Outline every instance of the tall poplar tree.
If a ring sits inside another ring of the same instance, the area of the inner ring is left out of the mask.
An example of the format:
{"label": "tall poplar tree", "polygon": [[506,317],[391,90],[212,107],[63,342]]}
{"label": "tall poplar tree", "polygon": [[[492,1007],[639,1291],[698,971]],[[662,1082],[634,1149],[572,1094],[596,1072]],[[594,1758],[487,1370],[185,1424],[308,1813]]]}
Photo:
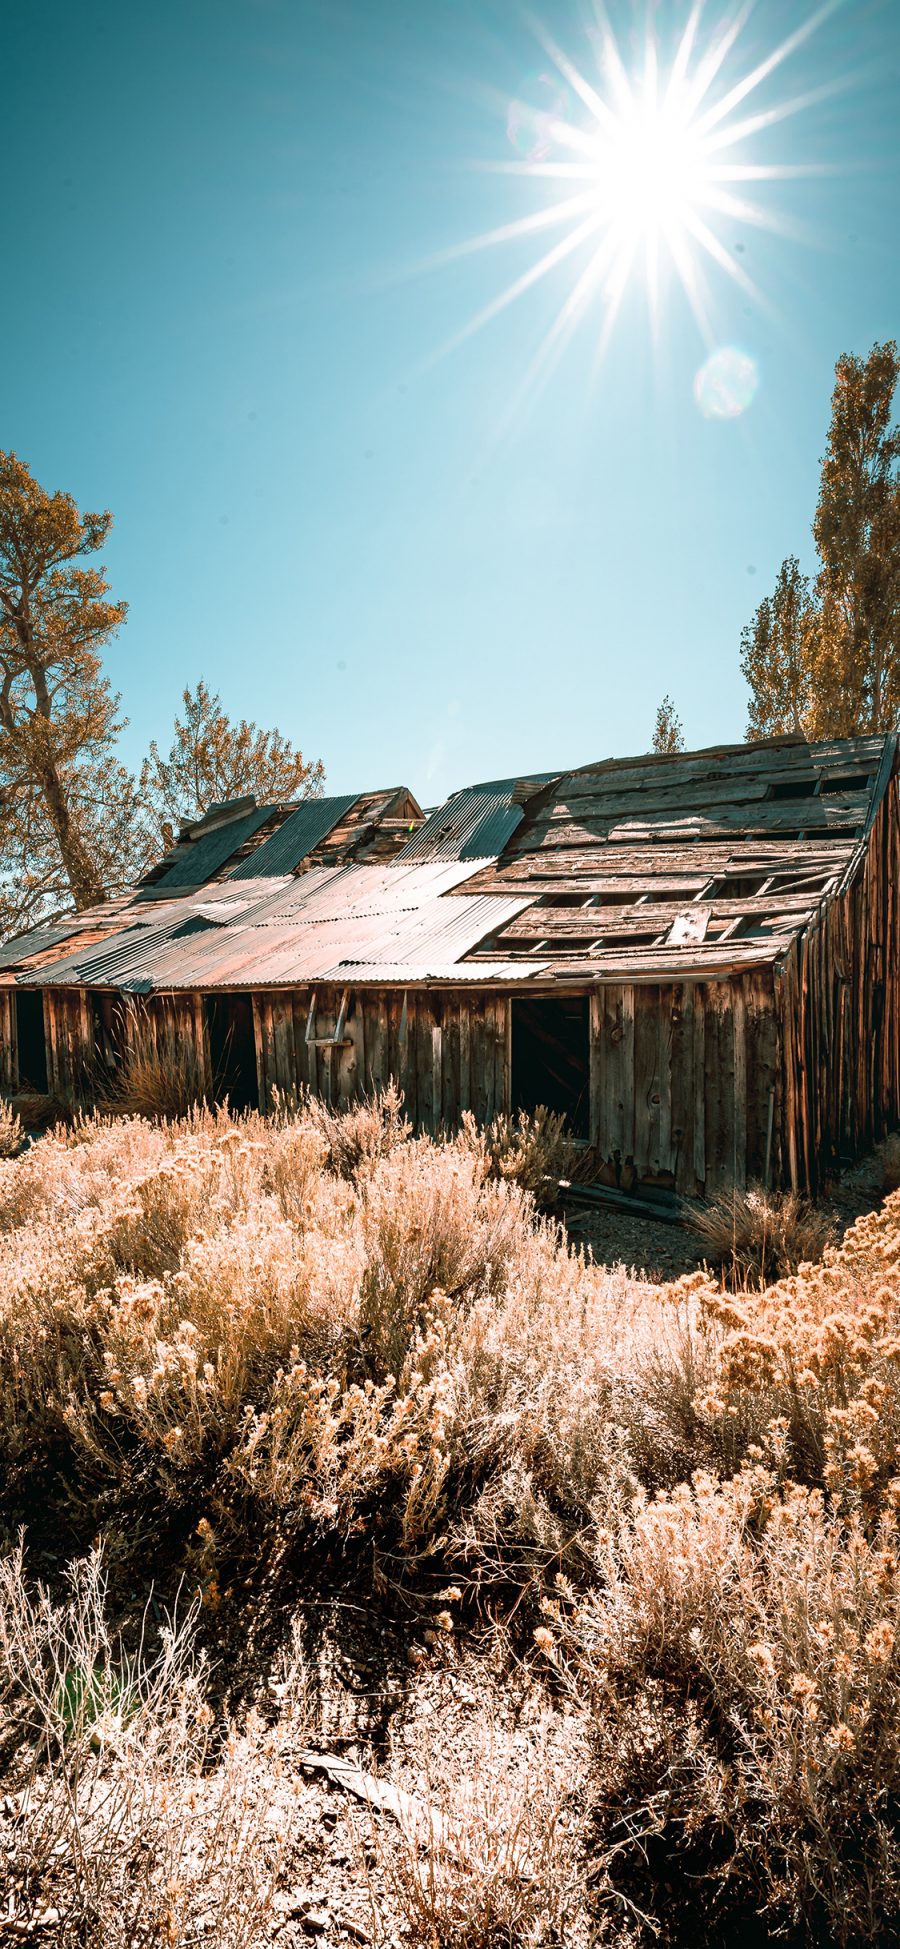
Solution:
{"label": "tall poplar tree", "polygon": [[670,696],[666,695],[657,709],[651,748],[656,755],[674,754],[684,749],[684,738],[682,725]]}
{"label": "tall poplar tree", "polygon": [[819,496],[813,531],[821,566],[816,585],[820,617],[813,720],[819,735],[875,732],[895,728],[900,720],[900,426],[892,424],[892,406],[900,372],[897,345],[892,341],[874,345],[866,360],[847,355],[838,360],[826,452],[822,464]]}
{"label": "tall poplar tree", "polygon": [[741,668],[751,694],[747,736],[754,738],[805,732],[810,722],[812,673],[818,612],[810,591],[809,578],[801,573],[797,557],[789,557],[780,568],[773,596],[762,599],[751,623],[744,628],[741,641]]}
{"label": "tall poplar tree", "polygon": [[821,464],[820,488],[813,532],[820,565],[812,589],[795,556],[783,563],[773,595],[764,599],[742,637],[741,664],[751,692],[748,737],[796,731],[808,737],[851,736],[896,729],[900,723],[900,428],[892,423],[893,401],[900,373],[897,345],[891,341],[873,346],[866,359],[844,354],[837,362],[826,451]]}

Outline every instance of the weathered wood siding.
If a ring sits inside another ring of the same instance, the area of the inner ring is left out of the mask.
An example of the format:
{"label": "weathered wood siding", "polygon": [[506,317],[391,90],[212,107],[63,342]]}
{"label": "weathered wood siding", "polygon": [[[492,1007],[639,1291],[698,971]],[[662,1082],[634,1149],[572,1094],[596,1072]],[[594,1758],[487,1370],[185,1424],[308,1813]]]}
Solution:
{"label": "weathered wood siding", "polygon": [[[253,997],[260,1104],[270,1105],[274,1088],[286,1094],[306,1085],[336,1107],[346,1107],[361,1095],[385,1086],[393,1077],[403,1092],[408,1115],[425,1132],[456,1125],[467,1108],[486,1122],[509,1101],[509,1009],[505,995],[417,990],[351,990],[343,1030],[343,1047],[305,1041],[312,992],[308,989],[257,994]],[[336,1032],[343,991],[337,987],[316,989],[315,1037],[320,1040]]]}
{"label": "weathered wood siding", "polygon": [[764,1175],[770,1092],[777,1084],[777,1027],[771,974],[757,971],[715,982],[603,985],[592,996],[591,1077],[591,1138],[603,1176],[626,1187],[636,1182],[674,1187],[687,1196],[709,1194],[732,1182],[741,1185]]}
{"label": "weathered wood siding", "polygon": [[71,1106],[83,1105],[90,1099],[94,1049],[94,1034],[88,994],[83,988],[44,990],[43,998],[48,1087],[50,1095]]}
{"label": "weathered wood siding", "polygon": [[900,803],[896,779],[891,781],[880,805],[868,841],[864,863],[852,883],[790,949],[778,991],[784,1042],[784,1139],[787,1180],[799,1189],[819,1190],[825,1174],[844,1160],[866,1153],[900,1118]]}
{"label": "weathered wood siding", "polygon": [[15,1001],[15,989],[11,986],[0,988],[0,1089],[11,1094],[19,1084]]}

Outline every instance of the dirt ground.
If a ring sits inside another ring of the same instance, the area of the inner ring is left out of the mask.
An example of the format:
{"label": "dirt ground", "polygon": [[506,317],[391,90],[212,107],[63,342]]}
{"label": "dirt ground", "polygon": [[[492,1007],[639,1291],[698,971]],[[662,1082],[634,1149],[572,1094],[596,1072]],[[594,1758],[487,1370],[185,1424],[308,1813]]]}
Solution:
{"label": "dirt ground", "polygon": [[[658,1286],[695,1270],[704,1263],[703,1246],[686,1225],[661,1222],[644,1216],[571,1201],[561,1213],[571,1244],[589,1250],[596,1264],[611,1266],[621,1264],[641,1279]],[[840,1237],[859,1216],[877,1206],[884,1195],[881,1170],[877,1158],[871,1158],[843,1173],[820,1202],[833,1218],[836,1238]]]}

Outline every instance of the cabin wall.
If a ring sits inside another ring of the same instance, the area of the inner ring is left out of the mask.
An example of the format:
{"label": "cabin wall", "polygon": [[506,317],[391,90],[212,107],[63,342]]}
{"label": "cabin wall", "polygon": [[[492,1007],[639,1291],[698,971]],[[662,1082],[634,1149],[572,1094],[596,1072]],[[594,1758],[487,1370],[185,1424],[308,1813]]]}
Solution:
{"label": "cabin wall", "polygon": [[591,1076],[591,1134],[601,1178],[627,1189],[639,1184],[673,1188],[686,1196],[711,1195],[732,1185],[765,1178],[770,1102],[773,1132],[770,1177],[781,1171],[777,1136],[780,1105],[778,1031],[772,975],[762,970],[714,982],[602,985],[592,995]]}
{"label": "cabin wall", "polygon": [[[769,1176],[780,1179],[786,1150],[784,1107],[778,1057],[779,1026],[770,974],[757,972],[715,982],[608,985],[592,989],[590,1000],[590,1133],[602,1178],[623,1185],[671,1186],[689,1197],[765,1176],[770,1097],[773,1131]],[[344,990],[336,986],[316,989],[311,1041],[306,1040],[313,989],[267,991],[252,996],[259,1103],[269,1109],[275,1090],[288,1098],[306,1086],[339,1109],[395,1079],[415,1127],[428,1132],[457,1125],[467,1109],[483,1124],[511,1105],[511,997],[491,991],[349,990],[340,1046],[327,1045],[338,1024]],[[91,1103],[94,1068],[92,997],[84,990],[47,990],[45,997],[50,1088],[68,1103]],[[144,1022],[158,1044],[191,1045],[211,1091],[212,1081],[204,997],[177,993],[130,1002],[123,1024]]]}
{"label": "cabin wall", "polygon": [[90,1100],[94,1055],[94,1033],[88,993],[83,989],[44,990],[43,997],[48,1089],[50,1095],[73,1107],[81,1106]]}
{"label": "cabin wall", "polygon": [[0,988],[0,1088],[6,1093],[14,1093],[19,1084],[15,1003],[15,989],[11,986]]}
{"label": "cabin wall", "polygon": [[896,780],[890,781],[869,835],[864,863],[850,887],[829,905],[822,917],[789,952],[779,989],[785,1053],[784,1141],[787,1179],[796,1189],[819,1190],[826,1171],[867,1152],[900,1120],[900,802]]}
{"label": "cabin wall", "polygon": [[285,1094],[305,1085],[337,1108],[345,1108],[361,1095],[383,1087],[393,1078],[402,1090],[408,1116],[425,1132],[457,1124],[464,1110],[472,1110],[480,1122],[489,1121],[509,1101],[509,1007],[504,995],[416,990],[350,990],[340,1047],[323,1046],[322,1040],[336,1031],[344,991],[337,987],[317,989],[312,1042],[306,1040],[312,990],[284,991],[255,995],[254,1000],[260,1103],[269,1106],[274,1088]]}

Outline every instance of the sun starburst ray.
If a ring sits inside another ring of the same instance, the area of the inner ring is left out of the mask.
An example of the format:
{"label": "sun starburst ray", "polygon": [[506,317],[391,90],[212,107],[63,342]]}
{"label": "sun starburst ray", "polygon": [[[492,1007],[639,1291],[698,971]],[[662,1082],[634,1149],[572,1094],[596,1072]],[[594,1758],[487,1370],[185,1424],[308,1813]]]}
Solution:
{"label": "sun starburst ray", "polygon": [[570,186],[573,193],[442,254],[443,261],[561,226],[565,234],[478,312],[442,350],[471,336],[567,262],[592,238],[594,244],[529,364],[518,400],[545,377],[594,302],[603,306],[596,356],[606,347],[632,277],[643,281],[652,336],[657,339],[672,269],[705,342],[711,342],[711,296],[719,273],[756,306],[771,311],[754,280],[735,255],[746,247],[721,236],[727,224],[781,236],[804,235],[772,193],[776,184],[829,172],[829,164],[753,156],[751,142],[847,85],[846,75],[781,99],[771,100],[773,80],[844,1],[821,0],[794,30],[740,69],[737,46],[753,12],[755,0],[740,0],[710,23],[703,0],[692,0],[680,31],[670,45],[648,27],[641,49],[625,59],[603,0],[596,0],[595,72],[585,72],[538,21],[532,24],[549,66],[535,77],[533,101],[517,98],[509,109],[508,132],[519,158],[484,165],[496,173]]}

